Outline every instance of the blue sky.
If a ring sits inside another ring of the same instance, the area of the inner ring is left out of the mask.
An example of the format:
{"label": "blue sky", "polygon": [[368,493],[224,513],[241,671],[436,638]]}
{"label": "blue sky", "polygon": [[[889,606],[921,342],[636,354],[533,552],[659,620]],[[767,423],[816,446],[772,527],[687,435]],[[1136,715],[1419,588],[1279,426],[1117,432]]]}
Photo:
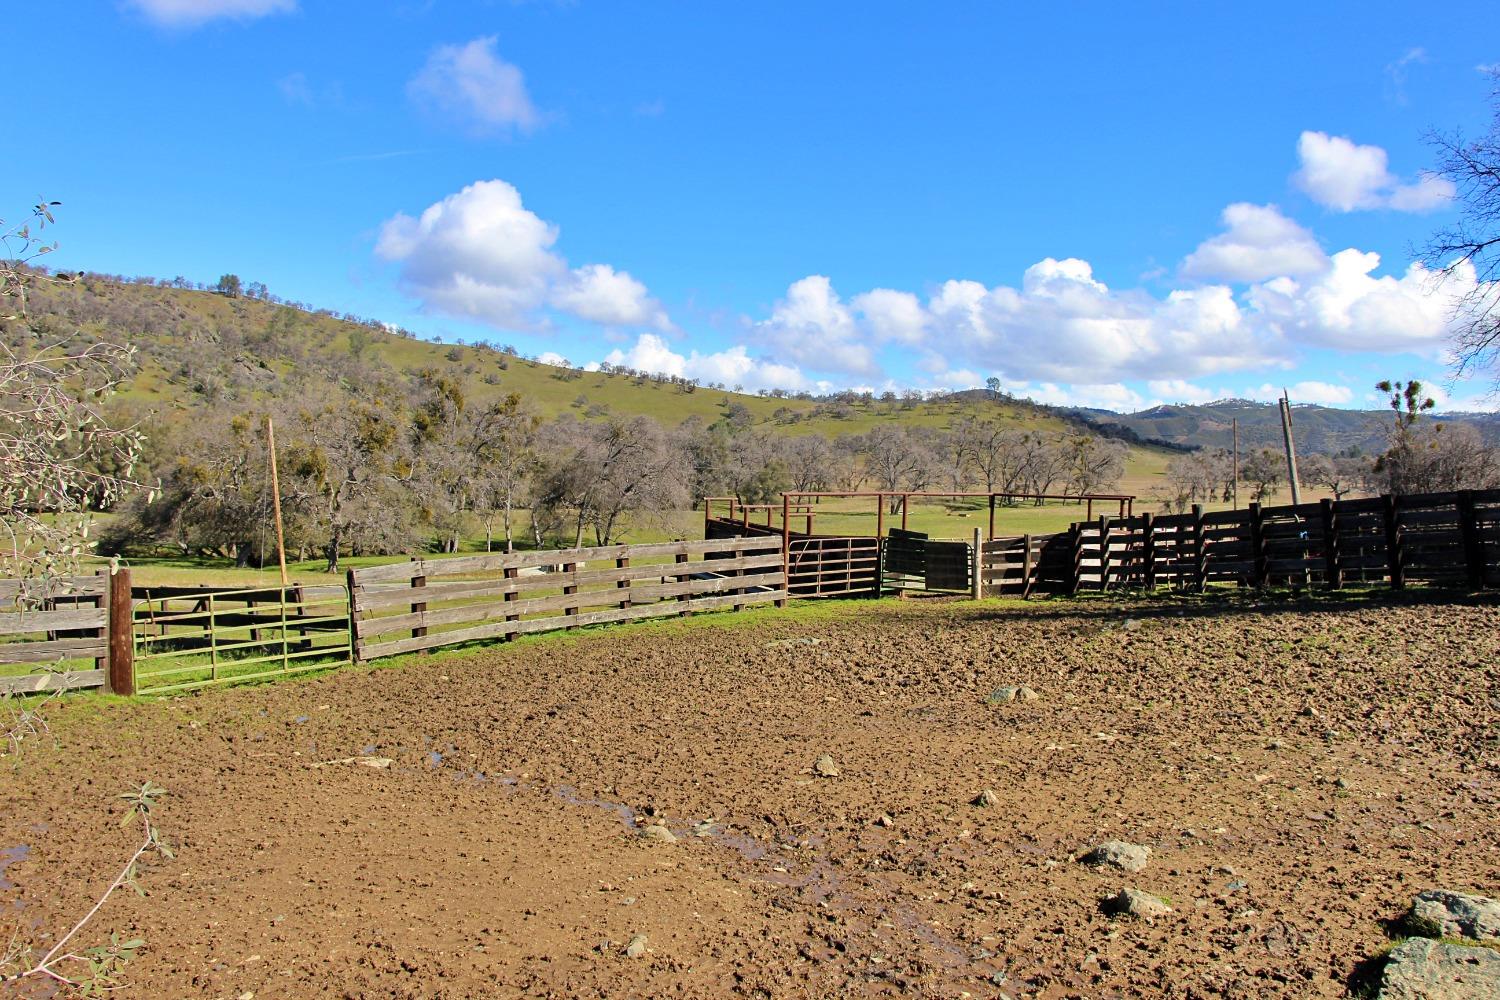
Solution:
{"label": "blue sky", "polygon": [[[1451,4],[1436,18],[1412,4],[1104,5],[603,3],[260,0],[85,0],[79,4],[21,3],[8,19],[22,59],[23,143],[0,168],[9,219],[41,195],[63,201],[54,265],[205,281],[231,271],[288,298],[382,319],[442,339],[488,339],[586,364],[607,361],[752,387],[965,387],[996,375],[1014,390],[1048,400],[1125,408],[1234,394],[1266,398],[1285,384],[1299,401],[1368,406],[1376,379],[1417,376],[1445,386],[1446,290],[1409,268],[1413,249],[1454,212],[1445,187],[1421,172],[1433,162],[1424,129],[1487,128],[1490,82],[1478,67],[1500,62],[1485,4]],[[1447,385],[1451,406],[1477,406],[1483,385]]]}

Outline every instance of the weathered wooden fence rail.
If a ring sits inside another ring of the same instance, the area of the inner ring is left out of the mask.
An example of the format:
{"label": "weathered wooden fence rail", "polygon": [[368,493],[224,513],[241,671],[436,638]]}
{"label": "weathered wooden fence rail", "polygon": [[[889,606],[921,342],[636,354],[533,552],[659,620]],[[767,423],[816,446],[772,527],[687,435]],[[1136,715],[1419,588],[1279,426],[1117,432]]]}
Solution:
{"label": "weathered wooden fence rail", "polygon": [[0,580],[0,667],[27,669],[26,673],[0,676],[0,693],[30,693],[105,685],[109,651],[109,616],[110,577],[106,574],[66,577],[45,581]]}
{"label": "weathered wooden fence rail", "polygon": [[1246,510],[1205,513],[1199,508],[1180,514],[1140,516],[1075,524],[1065,537],[1073,551],[1073,573],[1067,591],[1165,586],[1194,591],[1214,583],[1302,586],[1316,584],[1336,589],[1350,582],[1385,583],[1398,589],[1413,581],[1477,589],[1500,585],[1500,490],[1399,496],[1268,507],[1252,504]]}
{"label": "weathered wooden fence rail", "polygon": [[788,596],[781,538],[764,536],[434,559],[351,570],[349,574],[355,658],[361,661],[441,646],[567,628],[785,601]]}

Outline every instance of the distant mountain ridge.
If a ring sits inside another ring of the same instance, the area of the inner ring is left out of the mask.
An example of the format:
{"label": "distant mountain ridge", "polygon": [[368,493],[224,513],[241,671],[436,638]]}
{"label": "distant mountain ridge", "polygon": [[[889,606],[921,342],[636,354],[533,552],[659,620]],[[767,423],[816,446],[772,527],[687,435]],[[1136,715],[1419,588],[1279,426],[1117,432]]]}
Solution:
{"label": "distant mountain ridge", "polygon": [[[1230,447],[1233,440],[1233,421],[1238,420],[1241,450],[1281,446],[1281,424],[1277,405],[1245,399],[1224,399],[1202,404],[1161,404],[1137,412],[1122,414],[1100,409],[1074,408],[1069,410],[1103,431],[1115,427],[1133,432],[1142,440],[1205,447]],[[1332,454],[1351,449],[1370,454],[1383,450],[1385,438],[1394,417],[1389,410],[1347,410],[1312,404],[1293,404],[1293,430],[1299,451]],[[1500,413],[1437,412],[1430,418],[1442,422],[1473,424],[1488,441],[1500,443]]]}

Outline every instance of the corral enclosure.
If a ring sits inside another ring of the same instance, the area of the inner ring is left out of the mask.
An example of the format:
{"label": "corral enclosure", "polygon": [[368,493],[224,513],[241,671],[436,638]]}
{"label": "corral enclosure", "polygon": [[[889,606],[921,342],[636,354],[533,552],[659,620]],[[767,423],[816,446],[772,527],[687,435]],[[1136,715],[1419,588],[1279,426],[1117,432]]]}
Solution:
{"label": "corral enclosure", "polygon": [[[73,923],[130,849],[116,794],[150,776],[169,789],[157,819],[178,856],[142,866],[144,898],[116,893],[96,919],[90,945],[112,931],[147,942],[121,978],[139,996],[743,997],[962,996],[1052,1000],[1083,997],[1340,998],[1390,942],[1384,925],[1425,888],[1493,889],[1500,846],[1494,766],[1500,623],[1495,601],[1424,589],[1291,599],[1242,591],[1144,599],[1108,595],[1052,602],[827,602],[548,637],[408,661],[398,670],[332,672],[309,680],[93,709],[82,700],[52,716],[51,738],[27,747],[19,768],[0,768],[0,903],[40,936]],[[1107,839],[1150,847],[1148,865],[1133,874],[1094,871],[1074,858]],[[1172,912],[1149,920],[1108,917],[1099,902],[1125,884],[1164,899]],[[1037,699],[1000,697],[1023,684]]]}

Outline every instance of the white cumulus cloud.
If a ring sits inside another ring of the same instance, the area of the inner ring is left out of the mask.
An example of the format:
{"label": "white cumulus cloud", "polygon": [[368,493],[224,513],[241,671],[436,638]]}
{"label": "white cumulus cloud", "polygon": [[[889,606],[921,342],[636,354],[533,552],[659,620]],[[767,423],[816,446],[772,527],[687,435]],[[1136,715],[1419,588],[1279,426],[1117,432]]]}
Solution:
{"label": "white cumulus cloud", "polygon": [[592,264],[570,270],[564,258],[553,250],[559,230],[526,208],[516,188],[501,180],[478,181],[426,208],[417,219],[400,212],[382,224],[375,250],[380,258],[399,264],[399,285],[429,310],[481,321],[503,329],[536,330],[547,325],[542,310],[547,306],[602,325],[672,328],[666,313],[638,279],[607,264]]}
{"label": "white cumulus cloud", "polygon": [[646,286],[626,272],[616,270],[608,264],[591,264],[574,270],[552,290],[550,301],[554,307],[599,324],[611,326],[649,326],[665,330],[671,327],[666,313],[658,302],[649,296]]}
{"label": "white cumulus cloud", "polygon": [[796,391],[817,388],[796,366],[752,358],[744,345],[735,345],[725,350],[706,354],[692,351],[685,355],[675,352],[660,335],[644,332],[628,350],[616,349],[605,357],[604,362],[644,371],[694,379],[711,384],[741,385],[749,390],[779,388]]}
{"label": "white cumulus cloud", "polygon": [[1293,177],[1294,182],[1318,203],[1341,212],[1369,209],[1388,208],[1408,212],[1426,212],[1442,207],[1452,200],[1456,192],[1452,182],[1431,174],[1423,174],[1413,183],[1405,184],[1389,172],[1387,151],[1378,146],[1357,144],[1348,138],[1315,131],[1303,131],[1298,142],[1299,169]]}
{"label": "white cumulus cloud", "polygon": [[1182,271],[1186,277],[1245,282],[1253,282],[1284,275],[1304,275],[1326,270],[1328,258],[1311,233],[1281,213],[1277,206],[1236,203],[1225,208],[1221,216],[1225,231],[1203,242],[1184,261]]}
{"label": "white cumulus cloud", "polygon": [[480,133],[506,132],[511,130],[528,131],[540,124],[541,116],[531,99],[521,70],[497,55],[497,36],[485,36],[461,45],[443,45],[434,50],[423,67],[408,83],[407,93],[418,105],[450,118]]}
{"label": "white cumulus cloud", "polygon": [[829,277],[812,274],[791,284],[784,298],[775,305],[769,318],[755,325],[757,334],[773,345],[778,355],[820,371],[867,375],[879,374],[872,346],[862,334],[851,310],[833,289]]}
{"label": "white cumulus cloud", "polygon": [[168,27],[191,28],[215,19],[226,18],[248,20],[278,13],[290,12],[297,9],[296,0],[128,0],[128,4],[153,22]]}

